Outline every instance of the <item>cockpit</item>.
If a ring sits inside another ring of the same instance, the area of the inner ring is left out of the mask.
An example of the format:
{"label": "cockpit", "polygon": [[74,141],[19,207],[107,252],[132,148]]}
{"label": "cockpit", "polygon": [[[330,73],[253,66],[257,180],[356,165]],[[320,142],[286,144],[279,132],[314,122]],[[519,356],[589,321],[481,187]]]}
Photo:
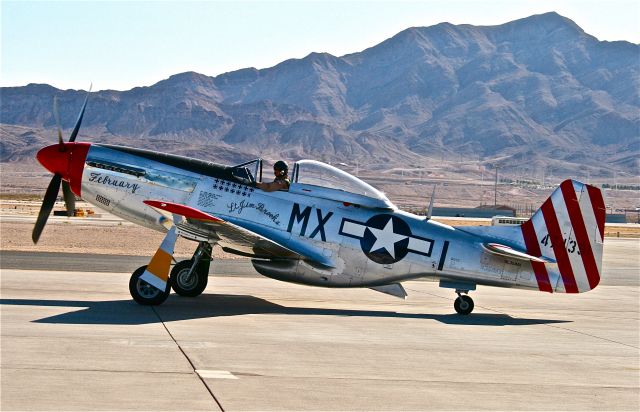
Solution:
{"label": "cockpit", "polygon": [[[293,165],[289,192],[308,196],[312,196],[366,207],[391,209],[396,208],[383,193],[360,179],[348,173],[328,164],[313,160],[300,160]],[[235,178],[246,184],[262,181],[262,159],[258,159],[232,167],[232,173]]]}
{"label": "cockpit", "polygon": [[259,158],[254,160],[237,165],[230,168],[232,176],[239,182],[247,185],[254,184],[262,180],[262,159]]}

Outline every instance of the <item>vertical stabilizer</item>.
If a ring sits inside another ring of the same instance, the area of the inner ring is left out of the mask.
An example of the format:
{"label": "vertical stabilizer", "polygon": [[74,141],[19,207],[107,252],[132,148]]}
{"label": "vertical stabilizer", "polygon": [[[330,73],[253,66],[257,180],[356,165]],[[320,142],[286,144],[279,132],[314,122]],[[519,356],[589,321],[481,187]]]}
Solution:
{"label": "vertical stabilizer", "polygon": [[[594,289],[599,283],[601,276],[605,217],[606,213],[604,200],[600,189],[574,180],[565,180],[552,194],[530,220],[521,226],[523,236],[528,253],[536,257],[540,256],[557,261],[557,268],[541,262],[531,262],[540,291],[575,293],[585,292]],[[557,285],[551,285],[549,270],[557,270],[560,276]]]}

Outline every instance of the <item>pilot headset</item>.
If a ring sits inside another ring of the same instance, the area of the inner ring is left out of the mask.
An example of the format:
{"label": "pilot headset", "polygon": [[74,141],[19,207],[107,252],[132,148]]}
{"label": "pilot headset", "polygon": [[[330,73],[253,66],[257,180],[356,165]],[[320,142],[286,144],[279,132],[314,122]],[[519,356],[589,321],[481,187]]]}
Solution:
{"label": "pilot headset", "polygon": [[283,161],[279,161],[274,164],[274,169],[275,175],[279,177],[283,177],[287,175],[288,167],[288,165]]}

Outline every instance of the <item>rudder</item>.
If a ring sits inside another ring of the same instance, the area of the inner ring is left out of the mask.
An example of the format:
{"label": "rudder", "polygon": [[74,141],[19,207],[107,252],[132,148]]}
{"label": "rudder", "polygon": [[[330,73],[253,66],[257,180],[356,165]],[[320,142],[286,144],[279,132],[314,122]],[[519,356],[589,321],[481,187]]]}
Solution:
{"label": "rudder", "polygon": [[555,270],[548,264],[532,262],[533,269],[541,291],[575,293],[585,292],[593,289],[598,285],[601,275],[605,217],[606,213],[604,200],[600,189],[574,180],[565,180],[543,204],[539,210],[521,228],[527,250],[530,255],[555,260],[560,277],[556,285],[550,284],[548,269]]}

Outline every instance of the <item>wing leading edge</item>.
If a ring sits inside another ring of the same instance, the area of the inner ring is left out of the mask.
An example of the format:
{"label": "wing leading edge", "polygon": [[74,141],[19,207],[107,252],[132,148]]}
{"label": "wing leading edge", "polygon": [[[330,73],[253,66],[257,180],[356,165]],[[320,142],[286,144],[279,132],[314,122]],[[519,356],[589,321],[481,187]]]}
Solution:
{"label": "wing leading edge", "polygon": [[316,254],[305,250],[301,250],[295,245],[289,245],[285,246],[279,242],[270,239],[266,236],[228,221],[189,206],[180,204],[156,200],[145,200],[144,203],[156,210],[163,218],[163,226],[168,227],[173,226],[173,214],[186,218],[176,225],[179,234],[188,238],[219,244],[225,251],[248,257],[270,259],[295,259],[312,260],[327,266],[328,262],[318,261]]}

